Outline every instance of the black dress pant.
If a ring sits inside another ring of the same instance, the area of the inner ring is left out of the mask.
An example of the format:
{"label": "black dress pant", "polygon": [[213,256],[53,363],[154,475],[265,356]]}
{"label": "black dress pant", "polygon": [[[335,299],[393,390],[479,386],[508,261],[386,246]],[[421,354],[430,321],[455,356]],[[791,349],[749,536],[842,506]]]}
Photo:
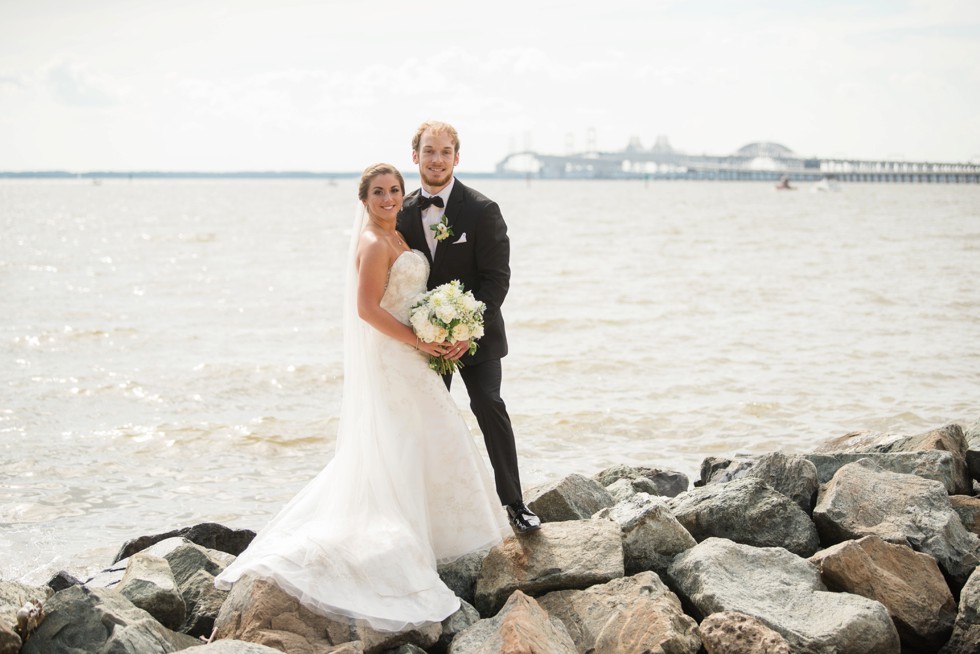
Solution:
{"label": "black dress pant", "polygon": [[[496,490],[502,505],[507,505],[522,500],[522,496],[514,432],[505,404],[500,395],[502,372],[501,359],[492,359],[476,364],[469,364],[459,370],[467,390],[471,408],[482,432],[494,473]],[[452,375],[443,375],[447,389],[451,387]]]}

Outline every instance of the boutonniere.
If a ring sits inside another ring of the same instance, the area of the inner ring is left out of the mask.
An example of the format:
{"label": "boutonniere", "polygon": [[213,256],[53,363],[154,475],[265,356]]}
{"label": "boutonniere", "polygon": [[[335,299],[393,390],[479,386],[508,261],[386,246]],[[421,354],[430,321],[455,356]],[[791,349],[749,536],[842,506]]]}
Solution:
{"label": "boutonniere", "polygon": [[431,225],[430,229],[434,231],[434,239],[437,241],[442,241],[449,237],[455,235],[449,223],[446,215],[444,214],[439,222]]}

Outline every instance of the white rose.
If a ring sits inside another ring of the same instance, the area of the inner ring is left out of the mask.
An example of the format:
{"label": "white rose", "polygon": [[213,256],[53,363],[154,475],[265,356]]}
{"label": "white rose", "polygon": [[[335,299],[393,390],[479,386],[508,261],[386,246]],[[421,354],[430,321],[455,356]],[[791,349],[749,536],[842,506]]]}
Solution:
{"label": "white rose", "polygon": [[437,307],[435,311],[436,316],[444,323],[449,323],[458,317],[458,313],[454,306],[448,304]]}
{"label": "white rose", "polygon": [[452,340],[455,341],[463,341],[471,339],[471,332],[469,326],[465,324],[459,324],[453,329]]}
{"label": "white rose", "polygon": [[420,332],[429,324],[428,311],[423,308],[421,308],[411,313],[410,322],[415,332]]}

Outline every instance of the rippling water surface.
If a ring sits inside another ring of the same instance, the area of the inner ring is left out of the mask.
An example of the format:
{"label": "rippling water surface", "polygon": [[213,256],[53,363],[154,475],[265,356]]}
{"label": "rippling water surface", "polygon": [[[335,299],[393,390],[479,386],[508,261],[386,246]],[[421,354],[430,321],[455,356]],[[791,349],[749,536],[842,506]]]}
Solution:
{"label": "rippling water surface", "polygon": [[[513,278],[504,310],[511,344],[503,390],[516,427],[525,487],[573,472],[591,474],[615,462],[629,462],[679,470],[694,479],[703,456],[777,450],[803,452],[821,441],[859,428],[917,433],[952,421],[969,426],[980,414],[980,185],[846,185],[839,193],[777,192],[766,183],[469,181],[499,202],[511,229]],[[0,187],[0,576],[42,582],[61,567],[82,575],[105,566],[125,539],[204,521],[257,529],[330,458],[337,423],[342,364],[339,310],[342,266],[354,206],[355,182],[288,181],[7,181]],[[458,383],[452,394],[465,407],[465,389]]]}

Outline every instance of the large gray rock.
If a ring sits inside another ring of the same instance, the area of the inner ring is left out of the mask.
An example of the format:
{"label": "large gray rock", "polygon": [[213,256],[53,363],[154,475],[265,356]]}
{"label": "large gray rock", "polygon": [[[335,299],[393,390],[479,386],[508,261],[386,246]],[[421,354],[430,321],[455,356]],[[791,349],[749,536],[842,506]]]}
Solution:
{"label": "large gray rock", "polygon": [[695,487],[700,487],[715,483],[726,483],[744,477],[758,461],[759,456],[751,455],[740,455],[732,458],[710,456],[702,460],[699,478],[695,483]]}
{"label": "large gray rock", "polygon": [[431,647],[429,651],[436,654],[448,651],[450,645],[457,635],[472,625],[478,622],[481,618],[478,611],[471,605],[465,601],[461,601],[460,609],[442,622],[442,632],[437,643]]}
{"label": "large gray rock", "polygon": [[240,530],[235,530],[216,523],[203,523],[196,525],[153,535],[142,536],[126,542],[117,554],[113,562],[118,562],[161,541],[173,538],[182,538],[208,549],[216,550],[236,556],[246,549],[255,535],[254,531],[244,529]]}
{"label": "large gray rock", "polygon": [[[233,561],[235,557],[219,550],[209,549],[189,541],[185,540],[162,555],[167,560],[177,584],[181,587],[201,569],[213,576],[217,576]],[[154,548],[150,547],[147,552],[152,552]]]}
{"label": "large gray rock", "polygon": [[606,520],[579,520],[543,524],[540,530],[521,537],[511,536],[493,548],[485,559],[476,585],[475,605],[481,615],[486,617],[495,614],[516,589],[530,595],[538,595],[555,590],[583,588],[624,576],[624,564],[621,530],[617,523]]}
{"label": "large gray rock", "polygon": [[756,618],[735,611],[714,613],[704,619],[698,627],[698,632],[707,654],[791,654],[789,643],[778,633]]}
{"label": "large gray rock", "polygon": [[967,531],[951,506],[948,495],[940,483],[915,476],[884,471],[869,460],[861,460],[841,468],[830,482],[822,487],[813,515],[824,544],[828,545],[869,535],[875,535],[889,542],[909,545],[934,557],[957,588],[963,585],[980,560],[980,538]]}
{"label": "large gray rock", "polygon": [[980,570],[975,570],[962,589],[960,596],[959,607],[952,634],[950,639],[941,651],[941,654],[975,654],[980,651]]}
{"label": "large gray rock", "polygon": [[438,573],[443,582],[461,599],[470,604],[474,604],[475,586],[483,561],[489,550],[480,550],[466,555],[449,563],[438,565]]}
{"label": "large gray rock", "polygon": [[116,590],[129,599],[133,604],[146,611],[164,626],[173,630],[179,630],[184,620],[186,607],[168,563],[165,559],[144,553],[137,553],[128,559],[128,564],[124,575]]}
{"label": "large gray rock", "polygon": [[678,556],[667,572],[672,586],[700,617],[723,611],[736,611],[755,617],[784,637],[795,654],[897,654],[900,647],[898,635],[885,607],[878,602],[855,595],[829,592],[822,583],[816,566],[782,548],[757,548],[718,538],[710,538]]}
{"label": "large gray rock", "polygon": [[949,639],[956,613],[956,603],[936,562],[931,556],[913,550],[908,546],[888,543],[875,536],[868,536],[857,540],[849,540],[821,551],[808,559],[819,568],[823,582],[832,590],[856,594],[879,601],[886,607],[897,629],[903,645],[917,651],[935,652]]}
{"label": "large gray rock", "polygon": [[854,432],[823,443],[815,452],[820,453],[842,452],[863,453],[875,452],[880,453],[914,452],[936,450],[949,452],[953,456],[952,487],[951,494],[970,494],[972,484],[967,468],[966,455],[968,447],[962,428],[954,423],[936,429],[910,436],[872,432]]}
{"label": "large gray rock", "polygon": [[0,654],[16,654],[21,651],[22,641],[22,636],[18,631],[17,613],[25,604],[37,602],[43,606],[44,602],[52,595],[52,590],[47,587],[36,587],[13,581],[0,580]]}
{"label": "large gray rock", "polygon": [[[107,568],[106,568],[84,582],[85,586],[91,588],[115,588],[122,580],[129,562],[129,557],[115,561]],[[174,537],[159,541],[141,551],[144,554],[166,558],[176,549],[191,542],[181,537]]]}
{"label": "large gray rock", "polygon": [[967,444],[967,449],[965,453],[965,458],[967,463],[968,471],[972,479],[980,481],[980,419],[978,419],[964,431],[964,438]]}
{"label": "large gray rock", "polygon": [[193,647],[183,650],[186,654],[283,654],[280,650],[250,642],[234,640],[221,640],[210,643]]}
{"label": "large gray rock", "polygon": [[372,654],[397,647],[405,643],[414,643],[426,649],[438,642],[442,627],[438,623],[401,633],[383,632],[372,629],[365,621],[326,617],[312,612],[292,596],[280,589],[276,584],[247,575],[237,581],[230,591],[215,622],[215,634],[217,639],[235,639],[261,644],[294,654],[312,654],[353,641],[361,641],[365,653]]}
{"label": "large gray rock", "polygon": [[689,486],[689,480],[687,476],[679,472],[642,466],[630,466],[622,464],[617,464],[603,470],[591,477],[607,489],[613,484],[622,480],[627,480],[634,491],[656,496],[673,497],[687,490]]}
{"label": "large gray rock", "polygon": [[573,474],[556,481],[530,489],[527,493],[527,506],[545,522],[569,521],[587,519],[600,510],[613,505],[614,500],[607,490],[598,482],[578,474]]}
{"label": "large gray rock", "polygon": [[980,536],[980,497],[959,495],[952,495],[950,498],[950,504],[959,517],[965,528],[972,533]]}
{"label": "large gray rock", "polygon": [[828,482],[841,467],[862,459],[869,459],[884,470],[900,473],[911,474],[942,483],[948,494],[955,494],[960,480],[960,472],[956,461],[952,453],[942,450],[926,450],[922,451],[883,453],[877,452],[865,453],[847,452],[819,454],[815,453],[803,455],[816,466],[820,485]]}
{"label": "large gray rock", "polygon": [[147,612],[137,607],[120,593],[110,589],[73,586],[53,595],[45,604],[46,617],[32,637],[23,645],[22,654],[76,654],[83,652],[94,654],[138,654],[175,652],[200,644],[198,639],[169,630],[158,622]]}
{"label": "large gray rock", "polygon": [[812,510],[819,486],[816,467],[804,457],[799,455],[789,456],[778,451],[761,457],[755,465],[746,473],[745,477],[758,479],[795,502],[808,515]]}
{"label": "large gray rock", "polygon": [[199,570],[179,588],[186,607],[184,622],[178,631],[194,636],[208,636],[212,633],[215,621],[229,592],[215,588],[214,581],[216,577],[204,570]]}
{"label": "large gray rock", "polygon": [[737,479],[750,478],[760,479],[772,488],[793,500],[807,513],[811,512],[819,485],[816,470],[804,455],[789,455],[779,452],[775,452],[758,456],[745,455],[732,459],[710,457],[703,460],[701,468],[701,478],[697,486],[726,483]]}
{"label": "large gray rock", "polygon": [[643,493],[638,493],[631,498],[597,513],[594,519],[608,519],[617,523],[622,530],[625,574],[630,575],[647,570],[663,573],[677,554],[694,546],[696,542],[694,538],[677,520],[663,502]]}
{"label": "large gray rock", "polygon": [[774,490],[761,480],[747,477],[728,482],[695,488],[668,501],[667,505],[677,519],[698,542],[711,537],[719,537],[759,547],[779,546],[802,556],[809,556],[819,548],[819,539],[815,526],[808,515],[794,502],[786,496]]}
{"label": "large gray rock", "polygon": [[676,654],[697,654],[701,644],[696,634],[697,623],[684,613],[679,600],[653,572],[643,572],[634,576],[617,579],[582,590],[567,590],[550,593],[538,599],[540,605],[549,615],[563,621],[579,652],[591,652],[595,654],[617,654],[621,652],[670,652]]}
{"label": "large gray rock", "polygon": [[575,645],[561,621],[551,617],[531,598],[519,591],[515,591],[496,616],[479,621],[462,632],[453,641],[449,650],[450,654],[494,654],[505,653],[578,654]]}

